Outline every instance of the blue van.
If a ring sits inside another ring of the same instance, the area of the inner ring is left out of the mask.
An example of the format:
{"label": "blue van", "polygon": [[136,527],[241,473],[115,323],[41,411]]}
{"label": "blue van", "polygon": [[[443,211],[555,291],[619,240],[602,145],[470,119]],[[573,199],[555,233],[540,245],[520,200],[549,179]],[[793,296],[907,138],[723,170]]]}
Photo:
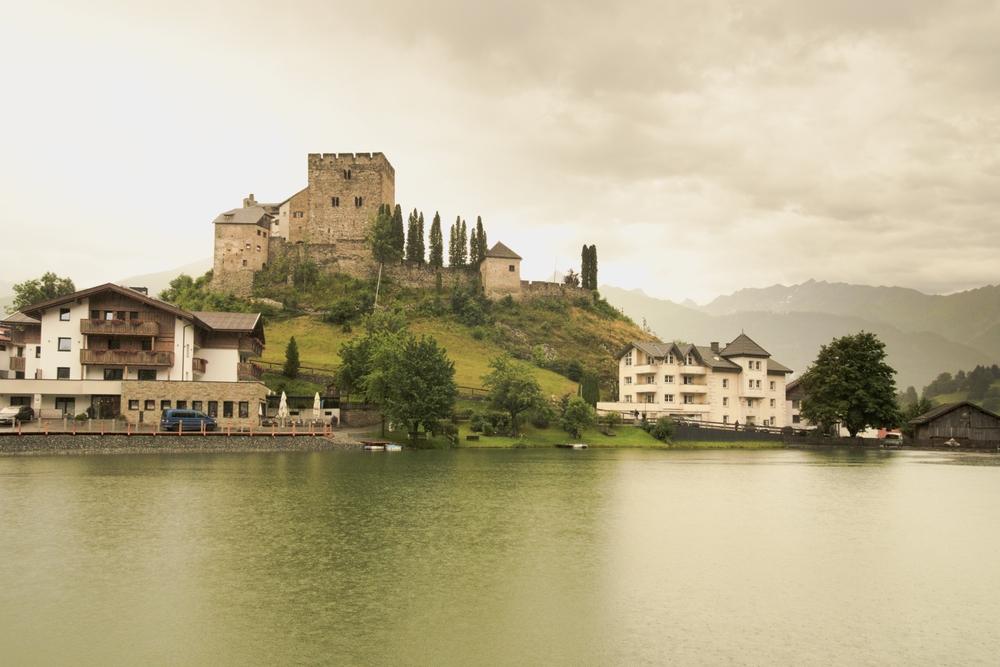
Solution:
{"label": "blue van", "polygon": [[163,411],[160,423],[160,429],[164,431],[201,431],[203,423],[205,431],[212,431],[216,430],[217,424],[216,419],[200,411],[181,409],[168,409]]}

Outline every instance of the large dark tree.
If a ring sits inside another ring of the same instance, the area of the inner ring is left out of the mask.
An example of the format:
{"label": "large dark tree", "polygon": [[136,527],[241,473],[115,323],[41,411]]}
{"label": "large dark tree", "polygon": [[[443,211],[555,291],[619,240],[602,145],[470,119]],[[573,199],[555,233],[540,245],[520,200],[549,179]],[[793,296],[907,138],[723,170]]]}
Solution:
{"label": "large dark tree", "polygon": [[463,218],[459,227],[457,242],[458,248],[458,266],[468,266],[468,255],[467,251],[468,245],[468,234],[466,222]]}
{"label": "large dark tree", "polygon": [[387,205],[383,205],[376,216],[369,235],[373,258],[381,264],[397,261],[402,257],[395,240],[394,223],[392,213]]}
{"label": "large dark tree", "polygon": [[417,225],[417,235],[416,250],[417,260],[419,264],[424,264],[426,261],[425,234],[425,229],[424,216],[421,211],[418,216]]}
{"label": "large dark tree", "polygon": [[479,266],[485,259],[488,245],[485,230],[480,216],[477,216],[477,222],[475,227],[470,233],[470,250],[469,263],[474,266]]}
{"label": "large dark tree", "polygon": [[423,252],[423,243],[421,227],[421,219],[415,208],[408,216],[408,225],[405,249],[405,255],[406,261],[416,264],[423,263],[424,259]]}
{"label": "large dark tree", "polygon": [[392,242],[398,258],[404,258],[405,242],[405,232],[402,213],[400,205],[396,204],[395,208],[392,215]]}
{"label": "large dark tree", "polygon": [[839,423],[845,427],[852,437],[867,427],[892,427],[899,423],[900,416],[896,401],[895,370],[886,363],[885,346],[874,333],[862,332],[838,338],[822,347],[817,358],[802,377],[805,396],[801,411],[804,418],[824,428],[829,428]]}
{"label": "large dark tree", "polygon": [[7,312],[16,312],[34,304],[70,294],[76,291],[73,281],[68,278],[62,278],[51,272],[47,272],[37,279],[29,280],[13,285],[14,299]]}
{"label": "large dark tree", "polygon": [[539,407],[544,404],[542,392],[538,382],[526,367],[515,362],[510,357],[502,356],[493,359],[490,364],[492,371],[483,377],[483,381],[489,393],[488,398],[493,408],[506,412],[510,416],[513,435],[517,435],[519,417],[526,412]]}
{"label": "large dark tree", "polygon": [[597,254],[595,245],[583,245],[581,253],[581,262],[580,283],[583,288],[593,290],[597,290]]}
{"label": "large dark tree", "polygon": [[290,379],[295,379],[298,375],[300,367],[299,354],[297,343],[294,335],[288,342],[285,353],[285,361],[283,369],[283,374]]}
{"label": "large dark tree", "polygon": [[429,235],[429,264],[435,268],[441,268],[443,265],[443,253],[444,249],[440,215],[436,212],[433,219]]}

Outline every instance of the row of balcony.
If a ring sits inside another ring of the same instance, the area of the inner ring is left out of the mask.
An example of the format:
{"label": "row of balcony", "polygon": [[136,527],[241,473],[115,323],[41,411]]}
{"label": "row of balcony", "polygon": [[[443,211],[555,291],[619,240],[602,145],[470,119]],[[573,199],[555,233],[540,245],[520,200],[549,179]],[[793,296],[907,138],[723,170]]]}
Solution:
{"label": "row of balcony", "polygon": [[262,374],[262,368],[256,364],[247,362],[240,362],[237,367],[237,379],[240,381],[260,381]]}
{"label": "row of balcony", "polygon": [[676,374],[681,375],[703,375],[707,374],[707,368],[703,366],[693,365],[656,363],[657,364],[647,364],[635,365],[625,368],[630,368],[637,373],[653,373],[662,372],[664,366],[676,367],[679,369]]}
{"label": "row of balcony", "polygon": [[637,385],[624,385],[627,387],[634,387],[637,393],[655,393],[661,389],[668,393],[693,394],[707,394],[708,390],[708,385],[675,383],[664,383],[661,388],[659,385],[642,383]]}
{"label": "row of balcony", "polygon": [[24,372],[26,368],[26,361],[25,357],[10,357],[9,362],[9,370],[17,372]]}
{"label": "row of balcony", "polygon": [[106,335],[139,336],[148,337],[160,335],[160,326],[158,322],[145,320],[101,319],[92,319],[82,319],[80,329],[82,334],[93,335]]}
{"label": "row of balcony", "polygon": [[173,366],[174,360],[174,353],[170,351],[125,350],[121,349],[115,350],[80,349],[80,360],[83,365],[118,365],[149,366]]}

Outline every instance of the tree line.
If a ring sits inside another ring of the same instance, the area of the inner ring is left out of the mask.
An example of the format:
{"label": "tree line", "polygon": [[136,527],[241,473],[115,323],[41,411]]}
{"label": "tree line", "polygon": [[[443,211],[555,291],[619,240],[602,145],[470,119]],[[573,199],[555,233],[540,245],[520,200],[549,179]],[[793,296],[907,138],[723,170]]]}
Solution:
{"label": "tree line", "polygon": [[[445,264],[444,244],[441,217],[439,213],[435,212],[429,231],[426,235],[424,213],[415,209],[409,213],[405,228],[401,206],[397,204],[394,208],[386,204],[380,207],[371,229],[369,238],[374,259],[381,263],[405,262],[417,265],[427,265],[433,268],[442,268]],[[448,266],[477,268],[485,258],[488,250],[487,235],[481,216],[477,216],[475,226],[470,230],[465,220],[458,216],[449,229],[448,254]]]}

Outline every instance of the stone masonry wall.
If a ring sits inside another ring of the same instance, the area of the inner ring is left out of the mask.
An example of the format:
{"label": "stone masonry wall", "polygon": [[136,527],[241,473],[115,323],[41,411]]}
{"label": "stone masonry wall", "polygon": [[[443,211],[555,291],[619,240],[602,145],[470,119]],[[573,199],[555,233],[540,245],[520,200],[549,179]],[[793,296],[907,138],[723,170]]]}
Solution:
{"label": "stone masonry wall", "polygon": [[213,268],[213,287],[216,291],[229,292],[243,296],[249,295],[254,273],[262,268],[269,258],[269,233],[266,226],[247,224],[234,224],[216,223]]}
{"label": "stone masonry wall", "polygon": [[[208,413],[208,401],[218,401],[217,421],[220,427],[259,425],[259,405],[264,402],[268,390],[262,382],[214,382],[192,381],[136,381],[128,380],[122,382],[121,412],[130,423],[139,423],[141,413],[143,424],[158,422],[162,416],[161,401],[170,400],[170,408],[176,408],[178,400],[187,401],[187,409],[198,409]],[[248,416],[244,419],[239,417],[239,402],[248,402]],[[227,401],[233,403],[233,414],[231,418],[224,417],[224,405]],[[153,401],[153,409],[146,410],[147,401]],[[193,406],[193,401],[202,401],[200,409]],[[136,409],[129,401],[139,401]]]}
{"label": "stone masonry wall", "polygon": [[560,298],[589,295],[590,291],[579,287],[575,287],[559,283],[539,281],[521,281],[521,288],[522,298],[534,298],[555,297]]}

